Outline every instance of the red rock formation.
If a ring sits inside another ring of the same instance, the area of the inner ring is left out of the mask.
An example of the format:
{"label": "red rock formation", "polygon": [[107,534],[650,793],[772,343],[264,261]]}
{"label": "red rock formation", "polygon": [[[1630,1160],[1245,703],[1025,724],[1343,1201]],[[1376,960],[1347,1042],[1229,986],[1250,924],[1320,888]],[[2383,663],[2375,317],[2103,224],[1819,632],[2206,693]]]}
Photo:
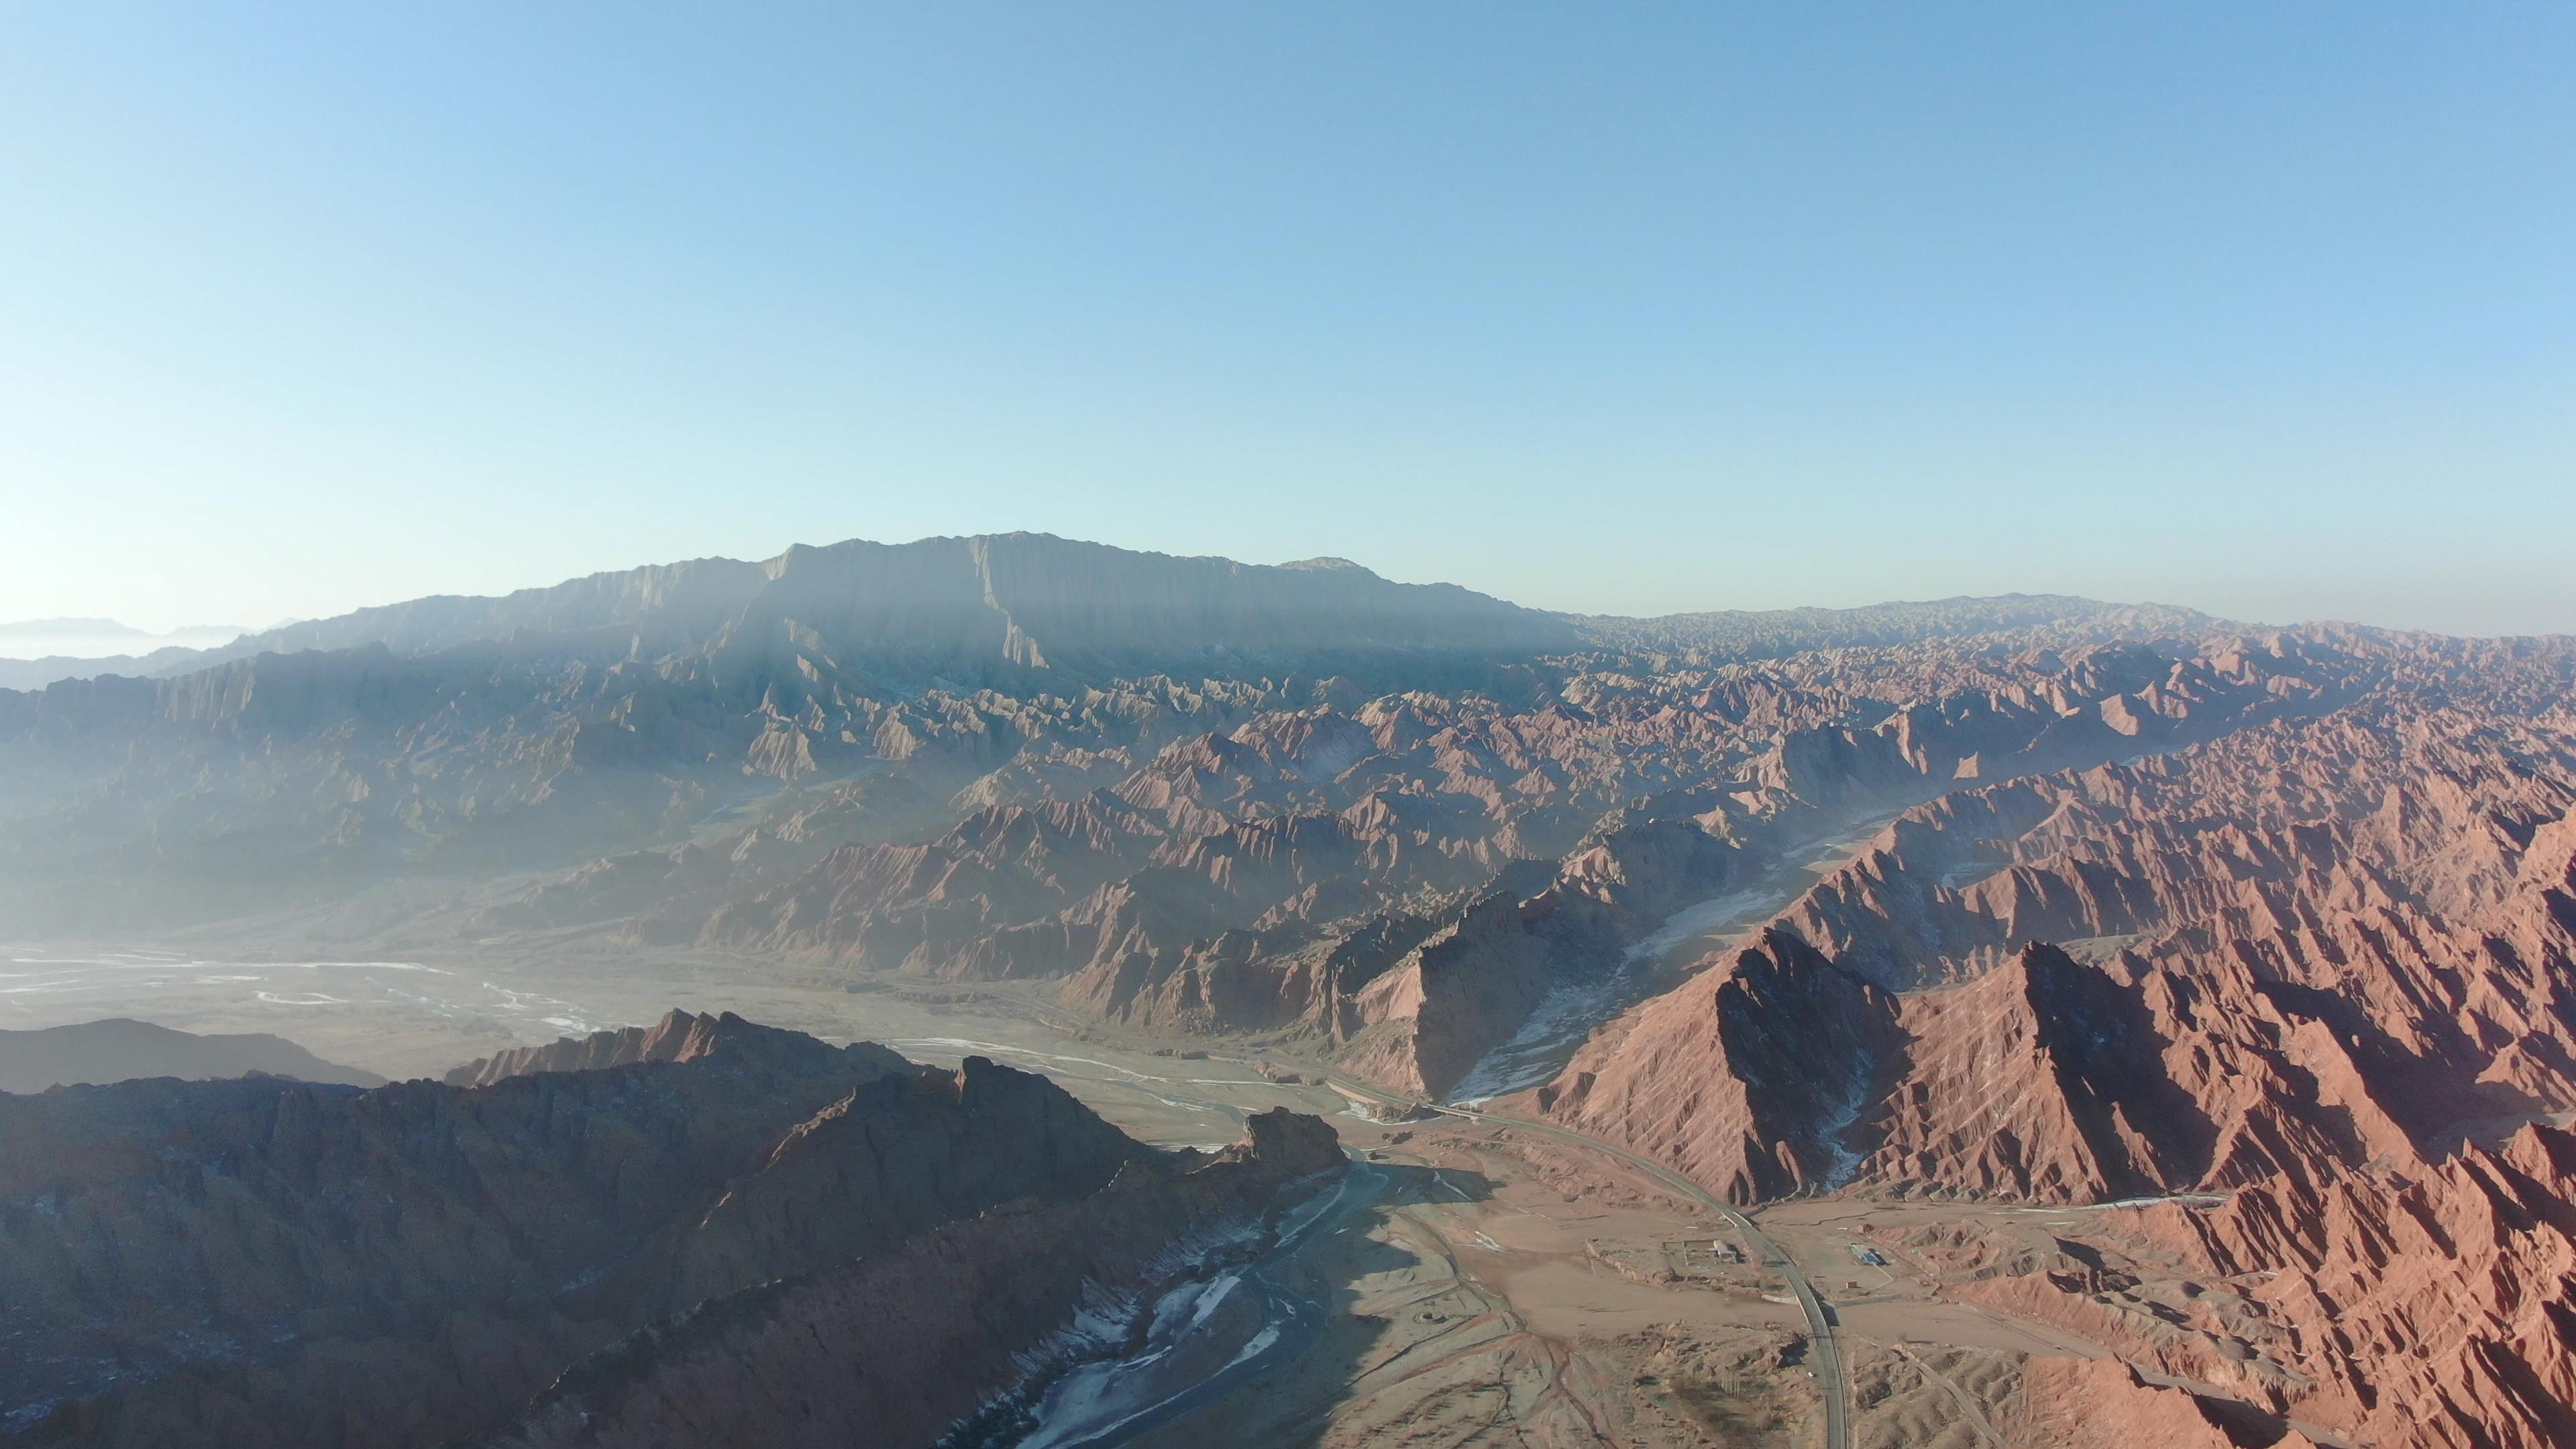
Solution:
{"label": "red rock formation", "polygon": [[[2463,1146],[2495,1124],[2576,1109],[2576,746],[2567,651],[2547,647],[2338,641],[2368,647],[2377,678],[2323,718],[2276,721],[2178,752],[1972,789],[1915,808],[1781,915],[1758,950],[1722,959],[1601,1031],[1536,1104],[1559,1119],[1647,1150],[1740,1199],[1817,1187],[2074,1203],[2195,1190],[2226,1195],[2212,1212],[2174,1204],[2087,1216],[2072,1237],[2132,1255],[2118,1271],[2070,1240],[2071,1261],[2033,1263],[1956,1282],[1949,1292],[2114,1344],[2148,1370],[2038,1364],[2026,1386],[2035,1443],[2302,1442],[2300,1423],[2362,1443],[2465,1445],[2576,1442],[2576,1300],[2568,1297],[2572,1139],[2533,1125],[2502,1147]],[[2098,718],[2146,726],[2140,706],[2170,707],[2181,691],[2158,689]],[[1790,1073],[1755,1047],[1776,1042],[1814,1046]],[[1880,1002],[1872,1027],[1823,1003]],[[2180,1286],[2140,1287],[2152,1263]]]}
{"label": "red rock formation", "polygon": [[[2214,1422],[2280,1433],[2296,1422],[2356,1443],[2442,1447],[2576,1442],[2576,1137],[2535,1124],[2495,1147],[2475,1146],[2418,1176],[2360,1171],[2313,1188],[2280,1176],[2236,1192],[2214,1209],[2166,1203],[2093,1215],[2084,1237],[2202,1284],[2225,1284],[2226,1317],[2170,1313],[2144,1338],[2123,1328],[2124,1277],[2096,1272],[2034,1272],[1968,1284],[1961,1295],[2042,1319],[2161,1363],[2155,1384],[2108,1364],[2082,1369],[2035,1360],[2024,1391],[2035,1423],[2060,1423],[2065,1444],[2122,1442],[2113,1432],[2079,1433],[2086,1414],[2200,1415]],[[2100,1410],[2105,1395],[2126,1407]]]}
{"label": "red rock formation", "polygon": [[2225,1406],[2179,1386],[2150,1383],[2133,1368],[2115,1359],[2087,1360],[2044,1358],[2031,1360],[2024,1372],[2023,1411],[2014,1425],[2014,1443],[2034,1449],[2114,1449],[2134,1445],[2155,1445],[2165,1449],[2241,1449],[2250,1442],[2271,1449],[2319,1449],[2315,1441],[2303,1432],[2260,1424],[2248,1425]]}
{"label": "red rock formation", "polygon": [[[2278,1171],[2309,1180],[2376,1161],[2406,1167],[2440,1151],[2464,1120],[2576,1107],[2575,772],[2556,736],[2515,737],[2449,713],[2346,713],[2320,722],[2261,728],[2191,752],[1982,790],[1919,808],[1782,916],[1778,930],[1817,945],[1816,960],[1890,986],[1971,978],[1964,987],[1908,994],[1899,1017],[1909,1041],[1846,1138],[1871,1182],[2067,1201],[2253,1181]],[[1603,1131],[1672,1151],[1687,1137],[1657,1123],[1657,1092],[1703,1096],[1723,1057],[1694,1070],[1685,1042],[1709,1038],[1697,997],[1678,993],[1605,1037],[1551,1102]],[[1713,1183],[1735,1180],[1740,1152],[1681,1161]],[[1615,1072],[1624,1085],[1614,1100],[1570,1087]],[[1663,1062],[1664,1089],[1612,1055]],[[2088,965],[2032,941],[2066,940],[2102,964]],[[1984,878],[1957,885],[1963,862],[1988,862]]]}
{"label": "red rock formation", "polygon": [[1837,1186],[1857,1160],[1846,1139],[1895,1062],[1902,1043],[1893,998],[1868,982],[1840,971],[1794,938],[1774,932],[1609,1027],[1583,1050],[1574,1067],[1535,1097],[1542,1111],[1590,1130],[1647,1145],[1726,1197],[1747,1203],[1812,1185]]}

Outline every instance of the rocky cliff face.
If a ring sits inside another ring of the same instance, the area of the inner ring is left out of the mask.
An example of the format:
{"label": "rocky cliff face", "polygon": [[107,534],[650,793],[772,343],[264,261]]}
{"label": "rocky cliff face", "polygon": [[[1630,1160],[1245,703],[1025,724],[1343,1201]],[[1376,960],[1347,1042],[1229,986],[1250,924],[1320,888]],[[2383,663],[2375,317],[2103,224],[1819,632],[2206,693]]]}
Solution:
{"label": "rocky cliff face", "polygon": [[[1895,988],[1962,980],[1967,984],[1905,995],[1898,1017],[1910,1044],[1847,1138],[1868,1179],[1940,1190],[2070,1200],[2241,1183],[2281,1171],[2312,1181],[2338,1168],[2426,1160],[2457,1140],[2459,1122],[2576,1107],[2576,1036],[2571,1036],[2571,860],[2576,860],[2576,754],[2553,722],[2487,724],[2456,709],[2389,705],[2255,730],[2191,752],[1972,792],[1914,811],[1783,915],[1774,931],[1813,947],[1812,968]],[[1634,1061],[1672,1055],[1664,1043],[1701,1032],[1694,995],[1650,1005],[1550,1100],[1583,1121],[1670,1147]],[[1693,1163],[1719,1181],[1735,1177],[1732,1157]],[[2023,1117],[1996,1118],[1986,1104],[2009,1100]],[[1685,1056],[1660,1076],[1693,1077]]]}
{"label": "rocky cliff face", "polygon": [[1961,1261],[1983,1275],[1961,1286],[1961,1295],[2068,1328],[2114,1346],[2131,1363],[2035,1361],[2025,1383],[2023,1429],[2035,1443],[2094,1444],[2168,1430],[2188,1444],[2338,1442],[2446,1446],[2567,1443],[2576,1430],[2576,1237],[2571,1237],[2576,1138],[2533,1124],[2420,1172],[2362,1171],[2313,1187],[2280,1176],[2235,1192],[2214,1206],[2164,1202],[2089,1215],[2083,1243],[2041,1262],[1978,1244]]}
{"label": "rocky cliff face", "polygon": [[[2576,1110],[2576,661],[2565,641],[2341,640],[2370,666],[2328,709],[2259,723],[2174,751],[1959,790],[1913,808],[1769,923],[1756,948],[1723,954],[1603,1029],[1531,1104],[1561,1121],[1632,1145],[1745,1202],[1810,1189],[2078,1205],[2197,1192],[2211,1197],[2084,1217],[2053,1257],[1973,1256],[1953,1292],[2111,1344],[2141,1368],[2035,1366],[2024,1390],[2032,1442],[2100,1442],[2106,1423],[2201,1442],[2305,1443],[2303,1424],[2362,1443],[2558,1443],[2576,1426],[2576,1320],[2563,1297],[2569,1139],[2536,1121]],[[1934,1259],[1956,1244],[1928,1238],[1912,1247]]]}
{"label": "rocky cliff face", "polygon": [[489,1441],[494,1449],[552,1449],[613,1444],[632,1449],[689,1449],[710,1443],[844,1442],[926,1447],[1022,1376],[1040,1342],[1086,1315],[1098,1318],[1118,1304],[1148,1304],[1173,1279],[1257,1252],[1282,1187],[1341,1168],[1343,1157],[1330,1129],[1315,1119],[1275,1110],[1253,1117],[1245,1141],[1209,1160],[1133,1160],[1104,1190],[1080,1200],[1028,1204],[937,1228],[885,1254],[707,1303],[687,1318],[635,1337],[577,1367],[516,1425]]}
{"label": "rocky cliff face", "polygon": [[675,1017],[662,1038],[697,1036],[702,1051],[603,1070],[520,1074],[468,1089],[419,1081],[368,1091],[275,1081],[140,1082],[0,1100],[0,1337],[48,1347],[0,1369],[0,1424],[32,1441],[116,1445],[431,1445],[492,1430],[577,1360],[713,1297],[891,1252],[916,1236],[1009,1202],[1086,1200],[1147,1153],[1042,1079],[973,1059],[959,1072],[885,1071],[882,1053],[844,1051],[789,1033]]}

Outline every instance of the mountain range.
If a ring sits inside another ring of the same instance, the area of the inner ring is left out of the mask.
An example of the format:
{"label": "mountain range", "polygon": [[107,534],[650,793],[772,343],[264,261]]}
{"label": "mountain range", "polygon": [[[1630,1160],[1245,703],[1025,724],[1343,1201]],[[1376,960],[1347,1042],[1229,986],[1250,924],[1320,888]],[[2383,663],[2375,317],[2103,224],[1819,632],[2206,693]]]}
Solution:
{"label": "mountain range", "polygon": [[[2091,1337],[2160,1379],[2029,1371],[2035,1416],[2099,1395],[2135,1417],[2392,1443],[2554,1443],[2575,1425],[2566,1115],[2576,1111],[2576,638],[2469,640],[2335,624],[2258,628],[2174,608],[2038,596],[1638,620],[1542,613],[1455,587],[1397,584],[1339,559],[1270,568],[1010,535],[794,549],[762,564],[700,559],[489,598],[433,598],[270,631],[175,663],[0,693],[0,918],[28,938],[286,922],[315,942],[504,953],[535,940],[794,967],[820,981],[1004,988],[1104,1031],[1280,1051],[1404,1099],[1477,1099],[1636,1154],[1740,1205],[1815,1195],[2101,1211],[2044,1255],[1959,1230],[1908,1247],[1955,1270],[1961,1297]],[[663,1059],[611,1042],[549,1067],[630,1071]],[[527,1068],[496,1057],[445,1086],[488,1092]],[[526,1442],[580,1442],[578,1415],[525,1424]]]}
{"label": "mountain range", "polygon": [[270,1034],[199,1035],[129,1019],[112,1019],[33,1030],[0,1030],[0,1093],[34,1094],[59,1085],[106,1084],[140,1078],[219,1079],[259,1074],[318,1082],[377,1087],[385,1082],[378,1074],[327,1062],[285,1039]]}

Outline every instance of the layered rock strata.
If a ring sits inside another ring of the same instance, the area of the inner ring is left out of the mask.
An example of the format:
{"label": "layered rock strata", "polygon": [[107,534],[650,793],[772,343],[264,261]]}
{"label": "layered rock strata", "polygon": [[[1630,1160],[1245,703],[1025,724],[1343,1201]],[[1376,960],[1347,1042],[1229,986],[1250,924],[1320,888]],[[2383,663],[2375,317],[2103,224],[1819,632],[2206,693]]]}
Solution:
{"label": "layered rock strata", "polygon": [[[2458,1144],[2464,1122],[2576,1109],[2576,748],[2553,726],[2488,725],[2455,710],[2384,709],[2250,731],[2197,750],[1959,794],[1911,812],[1773,923],[1809,984],[1776,1002],[1716,994],[1732,968],[1720,966],[1611,1026],[1546,1095],[1548,1109],[1600,1132],[1653,1147],[1708,1182],[1765,1194],[1817,1183],[1847,1154],[1846,1176],[1919,1190],[2064,1201],[2242,1185],[2282,1173],[2305,1183],[2371,1164],[2413,1168]],[[1858,1104],[1829,1151],[1797,1146],[1823,1116],[1732,1113],[1704,1123],[1714,1083],[1741,1075],[1719,1046],[1727,1035],[1805,1039],[1816,1029],[1794,1003],[1864,985],[1891,996],[1892,1054],[1826,1053],[1823,1092]],[[1798,1170],[1764,1179],[1731,1141],[1787,1146]]]}
{"label": "layered rock strata", "polygon": [[2368,688],[2317,716],[2274,720],[2175,752],[1958,791],[1910,810],[1761,931],[1605,1027],[1529,1105],[1562,1122],[1650,1153],[1743,1202],[1811,1190],[2071,1206],[2138,1202],[2060,1218],[2048,1245],[2006,1247],[2003,1229],[1927,1231],[1905,1245],[1920,1263],[1950,1264],[1943,1295],[2055,1324],[2118,1355],[2090,1365],[2034,1359],[2023,1382],[2024,1436],[2036,1443],[2101,1444],[2149,1434],[2202,1443],[2541,1444],[2576,1435],[2576,1306],[2567,1302],[2571,1140],[2549,1124],[2576,1109],[2576,676],[2564,641],[2424,645],[2386,651]]}

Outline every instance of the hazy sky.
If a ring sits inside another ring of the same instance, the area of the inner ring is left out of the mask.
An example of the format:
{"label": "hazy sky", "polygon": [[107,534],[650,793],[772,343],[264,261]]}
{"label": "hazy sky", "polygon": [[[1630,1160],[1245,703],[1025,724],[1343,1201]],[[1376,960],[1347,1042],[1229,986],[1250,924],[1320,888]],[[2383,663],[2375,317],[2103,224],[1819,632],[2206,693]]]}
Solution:
{"label": "hazy sky", "polygon": [[1024,528],[1261,562],[1340,553],[1404,579],[1451,579],[1540,606],[1640,613],[2043,589],[2177,602],[2259,619],[2331,616],[2469,630],[2576,630],[2576,5],[2540,4],[859,6],[215,5],[172,10],[86,3],[0,6],[0,620],[58,614],[257,624],[434,592],[488,592],[679,556],[768,556],[791,542]]}

